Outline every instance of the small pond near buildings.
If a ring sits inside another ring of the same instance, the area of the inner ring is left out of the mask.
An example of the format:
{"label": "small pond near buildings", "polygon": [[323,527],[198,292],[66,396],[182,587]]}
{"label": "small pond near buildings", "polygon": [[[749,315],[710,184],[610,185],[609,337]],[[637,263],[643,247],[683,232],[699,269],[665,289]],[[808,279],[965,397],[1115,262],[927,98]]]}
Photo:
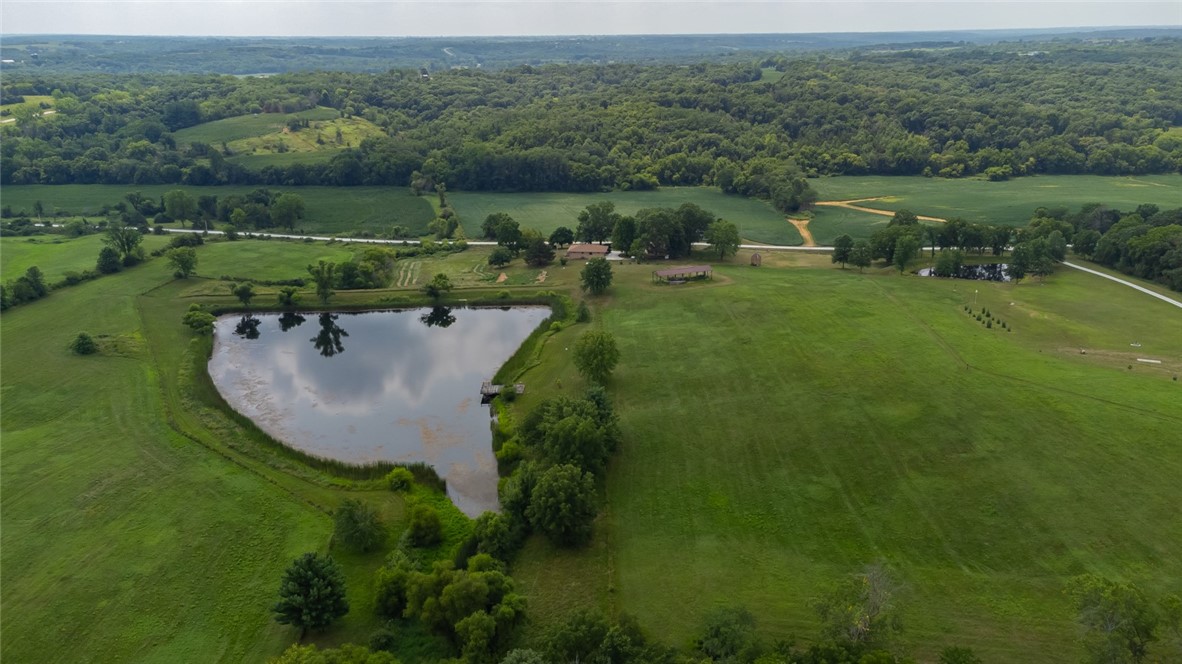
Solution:
{"label": "small pond near buildings", "polygon": [[[1008,264],[991,263],[989,264],[982,264],[962,265],[953,277],[958,279],[979,280],[1002,282],[1009,282],[1011,279],[1007,272]],[[933,268],[924,268],[917,271],[919,276],[938,276]]]}
{"label": "small pond near buildings", "polygon": [[496,463],[492,450],[488,407],[481,405],[480,389],[550,313],[546,307],[461,308],[436,307],[410,310],[351,313],[290,312],[223,316],[217,320],[209,374],[220,393],[234,409],[253,420],[262,430],[291,447],[313,455],[354,463],[378,461],[424,462],[434,467],[447,483],[449,496],[461,510],[472,516],[498,508]]}

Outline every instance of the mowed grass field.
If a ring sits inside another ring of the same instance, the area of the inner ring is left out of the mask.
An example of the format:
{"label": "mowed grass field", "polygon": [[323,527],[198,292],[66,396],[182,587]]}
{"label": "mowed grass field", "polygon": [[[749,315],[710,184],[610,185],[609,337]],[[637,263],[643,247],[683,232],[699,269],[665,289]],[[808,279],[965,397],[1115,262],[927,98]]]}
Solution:
{"label": "mowed grass field", "polygon": [[[278,193],[294,192],[302,196],[306,207],[305,219],[297,225],[308,233],[343,234],[363,232],[389,233],[395,225],[405,226],[415,234],[425,234],[435,211],[428,196],[415,197],[408,188],[392,187],[360,186],[351,187],[268,187],[272,191]],[[174,185],[9,185],[3,189],[3,204],[11,207],[15,213],[31,213],[35,202],[41,200],[48,216],[60,211],[95,217],[102,206],[118,204],[127,193],[137,192],[158,199],[168,192],[178,188],[188,191],[192,196],[211,195],[222,197],[233,194],[245,195],[259,187],[251,186],[190,187]]]}
{"label": "mowed grass field", "polygon": [[659,207],[677,207],[685,203],[693,203],[737,225],[743,238],[751,241],[771,244],[798,245],[802,243],[800,235],[783,215],[766,202],[722,193],[720,189],[709,187],[667,187],[651,192],[613,192],[598,194],[534,193],[516,194],[512,193],[448,192],[447,197],[459,215],[469,236],[479,235],[481,222],[491,213],[506,212],[524,228],[535,228],[546,234],[561,226],[576,229],[578,215],[587,205],[611,200],[620,214],[633,214],[642,208]]}
{"label": "mowed grass field", "polygon": [[[960,217],[973,222],[1019,226],[1026,224],[1037,207],[1065,206],[1074,211],[1085,203],[1098,202],[1122,210],[1131,210],[1143,203],[1154,203],[1163,208],[1182,207],[1182,174],[1125,177],[1078,175],[1021,177],[1002,182],[991,182],[981,179],[948,179],[911,176],[846,176],[823,178],[810,181],[822,201],[882,198],[857,204],[864,207],[892,211],[906,208],[918,214],[942,218]],[[837,208],[819,206],[813,210],[809,227],[819,244],[829,244],[840,234],[847,233],[856,238],[866,237],[889,221],[889,217]]]}
{"label": "mowed grass field", "polygon": [[[689,646],[710,608],[746,604],[768,638],[815,638],[819,629],[810,602],[830,584],[876,560],[890,565],[903,585],[904,645],[928,662],[946,645],[970,646],[986,661],[1075,662],[1081,658],[1072,608],[1063,593],[1065,580],[1087,571],[1137,583],[1156,595],[1182,591],[1181,523],[1182,454],[1176,433],[1182,429],[1182,384],[1171,379],[1182,370],[1182,311],[1108,281],[1061,267],[1046,283],[1003,285],[895,276],[888,269],[862,274],[829,266],[825,257],[766,255],[764,268],[743,267],[744,255],[718,270],[713,283],[663,287],[648,284],[648,266],[619,266],[611,294],[596,309],[595,325],[614,333],[623,356],[610,384],[625,436],[606,479],[607,512],[599,521],[595,546],[577,555],[552,558],[528,548],[517,569],[543,624],[572,603],[596,604],[634,614],[645,628],[674,645]],[[525,382],[552,390],[581,390],[582,382],[562,359],[571,336],[549,347],[544,365],[526,375]],[[987,329],[962,310],[975,298],[1016,330]],[[1163,360],[1159,368],[1137,364],[1137,356]]]}
{"label": "mowed grass field", "polygon": [[[154,361],[137,303],[140,295],[164,282],[163,265],[149,264],[54,293],[46,299],[5,312],[2,319],[3,453],[2,480],[3,652],[4,661],[259,661],[280,651],[293,637],[293,632],[274,623],[267,612],[284,567],[301,552],[323,549],[330,530],[330,519],[263,478],[181,436],[170,427],[161,387],[163,367]],[[109,353],[78,358],[66,349],[79,330],[106,336]],[[169,339],[177,356],[186,348],[186,339]]]}
{"label": "mowed grass field", "polygon": [[[29,267],[36,266],[42,271],[48,284],[62,279],[67,271],[95,270],[98,254],[104,246],[101,233],[74,238],[68,238],[58,235],[47,235],[24,237],[0,237],[0,281],[7,281],[23,275]],[[167,245],[169,237],[148,235],[141,242],[146,253]]]}
{"label": "mowed grass field", "polygon": [[[1153,594],[1182,592],[1179,449],[1182,349],[1180,310],[1109,281],[1061,267],[1049,280],[1010,285],[901,277],[892,270],[839,270],[826,257],[765,252],[764,268],[747,267],[748,251],[718,267],[714,282],[671,287],[649,284],[650,264],[616,264],[612,292],[594,302],[593,322],[616,335],[623,357],[610,386],[625,435],[603,488],[606,505],[589,548],[562,552],[532,538],[512,571],[530,601],[529,640],[577,606],[590,605],[635,614],[650,635],[687,647],[711,607],[741,602],[755,612],[766,637],[812,639],[818,630],[809,602],[830,583],[877,559],[890,564],[903,584],[904,644],[927,662],[946,645],[969,645],[987,661],[1078,661],[1077,628],[1062,589],[1065,580],[1084,571],[1137,582]],[[186,399],[183,375],[194,360],[180,317],[194,298],[210,293],[229,303],[222,281],[173,281],[159,258],[139,267],[59,292],[0,316],[3,459],[1,470],[4,658],[14,661],[261,661],[294,640],[296,632],[272,624],[269,611],[282,569],[300,552],[327,548],[330,509],[349,494],[282,460],[268,462],[241,454],[234,441],[241,435]],[[303,266],[319,257],[338,261],[356,246],[245,240],[198,247],[198,273],[275,278],[303,277]],[[479,248],[446,257],[400,261],[400,276],[448,273],[465,288],[575,289],[579,264],[534,270],[515,260],[497,286]],[[583,390],[566,351],[588,325],[574,325],[549,339],[540,365],[525,373],[524,410],[550,394]],[[355,612],[317,642],[365,641],[374,628],[365,581],[382,560],[380,553],[343,559]],[[79,329],[103,336],[104,355],[78,358],[64,348]],[[387,491],[365,491],[362,498],[377,502],[399,532],[405,504]],[[1015,332],[985,328],[961,309],[974,300],[1008,322]],[[406,634],[404,662],[440,647],[422,634]],[[269,306],[275,289],[261,288],[256,306]],[[340,293],[334,302],[357,302],[365,293]],[[1139,365],[1138,356],[1163,360],[1161,367]]]}
{"label": "mowed grass field", "polygon": [[[405,525],[405,499],[376,485],[351,486],[256,446],[247,433],[199,397],[210,386],[192,378],[205,359],[179,319],[196,297],[212,294],[228,305],[225,282],[203,279],[174,280],[163,259],[151,259],[143,265],[51,293],[47,298],[6,311],[0,319],[0,435],[2,439],[0,561],[4,575],[0,659],[16,662],[149,661],[261,662],[278,654],[298,637],[298,630],[275,624],[271,613],[282,573],[292,559],[307,551],[330,551],[344,566],[353,611],[333,629],[307,637],[317,643],[365,642],[378,626],[369,581],[387,550],[359,556],[330,547],[331,521],[327,513],[348,496],[374,504],[390,524],[390,548]],[[319,257],[341,261],[353,249],[337,244],[243,240],[198,246],[199,273],[229,271],[256,279],[302,277],[304,264]],[[446,657],[446,646],[432,635],[410,630],[399,633],[399,657]],[[440,495],[417,489],[414,498],[439,507],[449,532],[445,552],[463,536],[467,521]],[[99,338],[102,353],[79,358],[66,348],[81,329]],[[274,303],[274,288],[259,287],[258,308]]]}

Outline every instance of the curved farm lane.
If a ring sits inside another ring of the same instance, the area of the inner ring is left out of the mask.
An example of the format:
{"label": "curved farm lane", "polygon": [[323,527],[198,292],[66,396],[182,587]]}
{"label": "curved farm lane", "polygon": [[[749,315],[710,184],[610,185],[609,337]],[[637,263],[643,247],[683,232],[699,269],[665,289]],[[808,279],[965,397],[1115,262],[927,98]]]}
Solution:
{"label": "curved farm lane", "polygon": [[[838,207],[883,216],[893,216],[896,212],[855,205],[859,203],[883,199],[885,196],[865,198],[839,201],[819,201],[814,204],[820,206]],[[940,223],[946,223],[947,219],[922,215],[917,215],[918,220]]]}
{"label": "curved farm lane", "polygon": [[789,217],[788,220],[797,230],[801,236],[803,241],[803,246],[808,247],[816,247],[817,245],[812,234],[808,227],[809,219],[794,219]]}
{"label": "curved farm lane", "polygon": [[1164,301],[1177,307],[1182,308],[1182,302],[1176,300],[1136,284],[1099,271],[1068,262],[1064,261],[1063,265],[1095,275],[1105,278],[1137,290]]}

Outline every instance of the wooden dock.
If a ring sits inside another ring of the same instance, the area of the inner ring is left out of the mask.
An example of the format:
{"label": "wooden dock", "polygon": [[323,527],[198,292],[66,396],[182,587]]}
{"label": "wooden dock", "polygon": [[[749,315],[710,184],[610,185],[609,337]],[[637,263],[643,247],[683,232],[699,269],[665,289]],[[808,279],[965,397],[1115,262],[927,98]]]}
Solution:
{"label": "wooden dock", "polygon": [[[499,394],[507,387],[504,385],[494,384],[490,381],[483,381],[480,391],[482,402],[486,403]],[[519,395],[524,393],[525,389],[524,383],[517,383],[511,386],[515,393]]]}

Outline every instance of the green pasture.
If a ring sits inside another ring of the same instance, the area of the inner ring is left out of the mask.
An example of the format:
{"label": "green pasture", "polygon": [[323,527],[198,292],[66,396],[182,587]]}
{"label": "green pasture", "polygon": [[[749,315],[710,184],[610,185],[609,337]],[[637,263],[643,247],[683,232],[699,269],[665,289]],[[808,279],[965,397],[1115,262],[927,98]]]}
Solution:
{"label": "green pasture", "polygon": [[615,203],[617,212],[633,215],[639,209],[653,207],[677,207],[684,203],[692,203],[738,225],[743,239],[772,244],[800,245],[802,241],[799,234],[783,215],[763,201],[722,193],[719,189],[708,187],[667,187],[656,191],[646,192],[613,192],[598,194],[450,192],[446,195],[460,217],[469,236],[478,235],[481,222],[491,213],[506,212],[526,228],[534,228],[548,234],[559,226],[576,227],[578,215],[587,205],[607,200]]}
{"label": "green pasture", "polygon": [[[711,607],[741,602],[758,615],[760,632],[771,639],[813,639],[818,628],[809,603],[828,584],[874,560],[886,561],[903,584],[904,646],[926,662],[947,645],[971,646],[985,661],[1073,662],[1082,656],[1063,582],[1085,571],[1137,582],[1154,595],[1182,591],[1182,524],[1176,519],[1182,456],[1169,433],[1180,428],[1182,338],[1173,332],[1180,310],[1114,283],[1062,267],[1047,280],[1011,285],[899,276],[892,269],[840,270],[819,256],[764,251],[764,267],[751,268],[747,251],[717,267],[714,281],[671,287],[650,284],[651,264],[615,263],[613,289],[592,302],[593,320],[550,336],[537,363],[520,378],[530,387],[517,404],[521,414],[546,396],[583,390],[567,349],[590,326],[614,332],[623,358],[610,384],[624,437],[602,489],[605,506],[590,546],[570,552],[531,538],[514,565],[513,576],[529,598],[528,643],[577,605],[635,614],[647,632],[672,645],[688,646]],[[242,240],[198,246],[198,277],[174,281],[160,259],[20,305],[0,316],[3,462],[0,468],[3,658],[15,661],[263,661],[296,639],[296,631],[273,624],[269,611],[283,569],[299,552],[329,549],[329,510],[350,495],[374,503],[392,524],[391,545],[402,525],[406,501],[373,485],[330,478],[281,453],[262,448],[218,408],[200,374],[205,348],[178,321],[191,301],[232,303],[218,275],[264,279],[296,278],[313,260],[343,260],[361,244]],[[399,260],[399,289],[334,295],[338,305],[375,304],[410,295],[435,272],[445,272],[467,292],[577,290],[580,262],[530,269],[519,260],[494,271],[482,246],[454,255]],[[345,565],[354,612],[315,643],[365,642],[378,626],[367,581],[385,552],[362,556],[332,551]],[[444,648],[434,636],[409,630],[398,635],[403,662],[439,657]],[[74,357],[65,347],[79,329],[100,336],[101,355]],[[989,310],[1015,330],[987,329],[963,311],[965,303]],[[466,524],[454,511],[444,518],[453,536],[437,553],[446,556]],[[35,247],[55,262],[80,239]],[[254,306],[270,307],[275,288],[261,287]],[[448,509],[444,497],[420,490],[414,497]],[[2,239],[7,276],[11,249],[25,238]],[[1138,356],[1163,360],[1160,368],[1138,364]]]}
{"label": "green pasture", "polygon": [[305,267],[321,260],[337,263],[347,260],[354,254],[346,245],[337,242],[328,247],[322,242],[310,242],[271,240],[240,240],[235,242],[212,242],[201,248],[196,273],[201,276],[215,279],[225,276],[234,278],[245,277],[254,279],[275,281],[310,277]]}
{"label": "green pasture", "polygon": [[[101,233],[75,238],[69,238],[59,235],[47,235],[24,237],[0,237],[0,281],[7,281],[23,275],[29,267],[36,266],[42,271],[47,282],[52,283],[64,277],[66,272],[78,272],[95,269],[98,255],[103,246]],[[168,244],[168,237],[149,235],[144,237],[142,246],[147,253]]]}
{"label": "green pasture", "polygon": [[784,72],[782,72],[770,67],[765,67],[761,69],[761,74],[759,82],[764,82],[773,83],[779,81],[784,76]]}
{"label": "green pasture", "polygon": [[816,179],[811,182],[821,201],[881,197],[885,199],[857,204],[867,207],[892,211],[905,208],[922,215],[944,218],[960,217],[969,221],[996,224],[1025,225],[1037,207],[1065,206],[1074,211],[1086,203],[1099,202],[1121,210],[1130,210],[1143,203],[1154,203],[1164,208],[1182,207],[1182,175],[1155,175],[1124,177],[1087,175],[1059,175],[1022,177],[1000,182],[971,178],[959,179],[877,176],[842,176]]}
{"label": "green pasture", "polygon": [[234,154],[257,154],[280,153],[284,151],[299,152],[315,152],[329,150],[338,150],[350,147],[357,147],[366,138],[385,135],[381,129],[364,118],[352,117],[327,120],[311,120],[308,126],[293,132],[285,128],[278,131],[228,142],[228,146]]}
{"label": "green pasture", "polygon": [[[305,200],[306,217],[298,226],[308,233],[345,234],[364,232],[387,234],[396,225],[406,226],[416,235],[427,233],[427,225],[434,216],[430,197],[414,197],[407,188],[371,186],[347,187],[269,187],[275,193],[297,193]],[[4,187],[2,201],[16,213],[30,213],[36,200],[42,201],[48,216],[61,210],[73,214],[95,216],[104,205],[116,205],[127,193],[138,192],[158,199],[173,189],[184,189],[194,196],[209,195],[221,197],[233,194],[246,194],[259,187],[251,186],[218,186],[202,187],[166,185],[9,185]]]}
{"label": "green pasture", "polygon": [[[199,378],[205,352],[179,320],[193,299],[209,292],[228,305],[223,282],[199,278],[173,281],[162,259],[151,259],[142,265],[74,287],[54,291],[44,300],[16,307],[0,316],[3,462],[0,468],[0,497],[5,509],[0,544],[4,574],[0,655],[5,661],[263,661],[278,654],[299,635],[273,622],[270,612],[283,570],[299,553],[328,550],[331,525],[327,512],[351,494],[376,505],[391,524],[391,547],[404,524],[404,498],[374,486],[330,478],[258,443],[213,404],[210,385]],[[257,279],[297,276],[310,259],[345,257],[350,250],[338,245],[242,241],[198,246],[199,269],[229,269]],[[368,580],[384,558],[384,550],[362,556],[333,549],[345,569],[353,611],[332,630],[308,637],[318,643],[364,642],[377,627]],[[446,555],[468,523],[441,495],[418,490],[414,499],[435,502],[453,534],[438,555]],[[443,651],[435,636],[413,631],[400,635],[400,655],[408,660],[427,652],[436,660]],[[80,329],[98,337],[102,353],[80,358],[66,348]],[[259,303],[268,307],[274,289],[260,288]],[[42,264],[49,275],[62,270],[57,264]]]}
{"label": "green pasture", "polygon": [[0,105],[0,109],[4,109],[13,110],[19,108],[23,108],[40,109],[42,102],[51,106],[54,104],[54,97],[47,95],[21,95],[25,98],[23,102],[15,103],[5,103]]}
{"label": "green pasture", "polygon": [[[43,95],[23,95],[25,101],[17,103],[7,103],[0,106],[0,110],[3,114],[0,118],[0,126],[17,122],[18,118],[29,113],[38,114],[46,112],[54,113],[53,107],[55,102],[53,96]],[[50,108],[44,109],[40,105],[44,103]]]}
{"label": "green pasture", "polygon": [[[161,383],[174,378],[154,359],[140,305],[144,293],[167,280],[157,261],[52,294],[47,299],[3,313],[2,322],[4,464],[2,468],[3,532],[3,659],[14,661],[112,661],[259,660],[282,649],[293,634],[270,621],[265,608],[288,561],[304,551],[323,549],[330,529],[328,518],[250,471],[190,441],[171,428]],[[65,347],[80,329],[105,338],[106,354],[75,357]],[[178,343],[166,351],[179,357],[187,347],[186,339],[167,339]]]}
{"label": "green pasture", "polygon": [[229,142],[281,132],[285,128],[288,121],[294,119],[305,119],[311,121],[330,121],[340,117],[340,113],[334,109],[323,107],[288,114],[282,113],[263,113],[233,117],[204,123],[176,131],[174,136],[178,144],[187,144],[197,142],[206,143],[217,147],[223,142]]}
{"label": "green pasture", "polygon": [[[829,584],[877,559],[892,565],[903,585],[904,644],[927,662],[946,645],[970,646],[986,661],[1078,662],[1077,629],[1062,584],[1084,571],[1132,581],[1160,594],[1182,591],[1182,562],[1175,554],[1182,526],[1173,516],[1181,499],[1182,453],[1165,432],[1178,430],[1182,337],[1175,333],[1178,309],[1110,282],[1061,267],[1048,281],[1008,285],[903,277],[884,269],[864,273],[832,267],[824,257],[771,255],[763,268],[745,267],[743,254],[709,283],[667,287],[649,285],[647,264],[619,266],[612,292],[596,310],[594,324],[615,333],[623,358],[610,384],[625,436],[606,480],[606,513],[599,522],[596,545],[562,563],[563,575],[550,574],[546,555],[524,555],[515,572],[529,587],[541,633],[571,598],[636,615],[644,627],[674,645],[688,646],[710,608],[739,603],[751,608],[768,638],[813,638],[819,629],[809,603]],[[523,379],[549,393],[583,387],[564,357],[577,331],[551,342],[542,364]],[[1015,330],[987,329],[962,310],[975,299]],[[1161,369],[1136,363],[1136,357],[1162,359]]]}

